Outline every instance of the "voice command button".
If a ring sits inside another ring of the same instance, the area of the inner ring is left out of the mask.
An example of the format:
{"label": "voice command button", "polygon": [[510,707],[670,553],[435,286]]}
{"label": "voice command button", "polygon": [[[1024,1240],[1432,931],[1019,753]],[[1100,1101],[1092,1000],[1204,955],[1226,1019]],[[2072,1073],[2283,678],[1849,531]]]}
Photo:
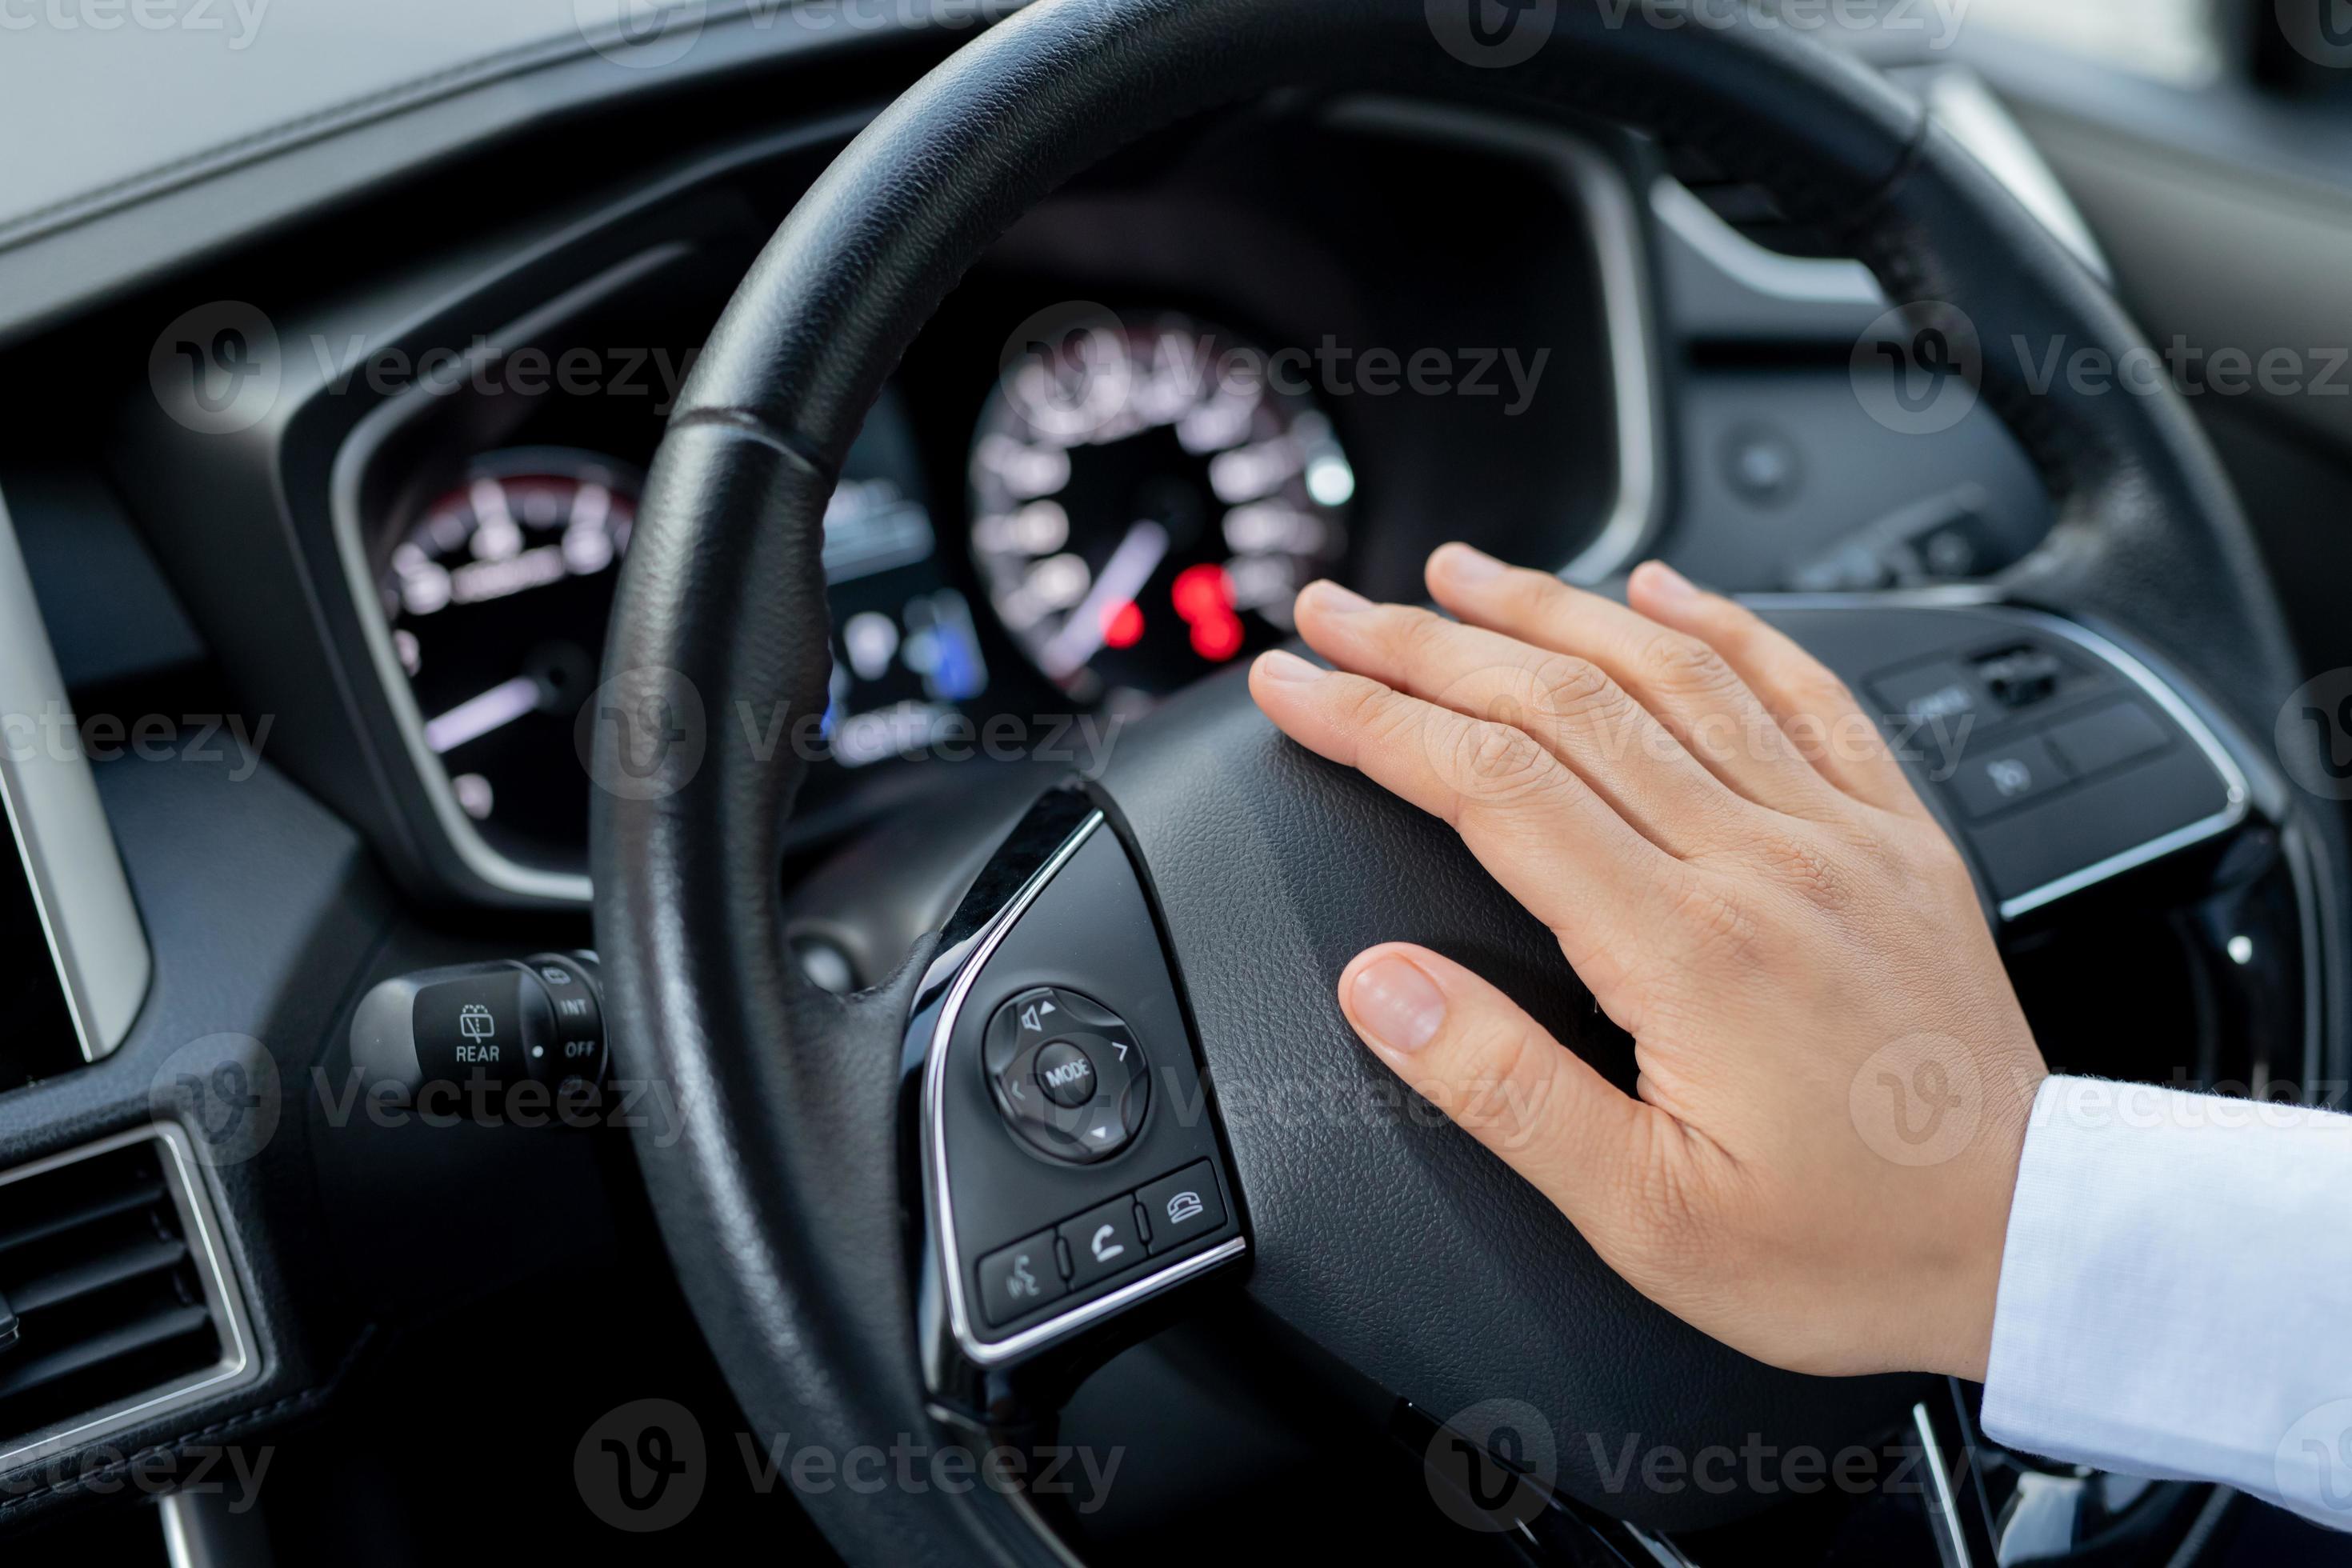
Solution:
{"label": "voice command button", "polygon": [[984,1316],[991,1325],[1002,1324],[1034,1310],[1042,1304],[1065,1293],[1065,1286],[1055,1263],[1053,1234],[1046,1231],[982,1258],[977,1270]]}

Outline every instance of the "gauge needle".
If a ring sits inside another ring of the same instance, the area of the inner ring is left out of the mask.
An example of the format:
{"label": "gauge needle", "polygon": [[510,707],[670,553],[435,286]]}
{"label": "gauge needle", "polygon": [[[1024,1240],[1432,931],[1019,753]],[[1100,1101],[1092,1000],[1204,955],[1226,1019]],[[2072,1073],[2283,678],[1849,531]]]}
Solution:
{"label": "gauge needle", "polygon": [[437,755],[448,752],[535,711],[541,704],[541,685],[535,678],[526,675],[511,679],[476,696],[428,721],[425,728],[425,743]]}
{"label": "gauge needle", "polygon": [[1045,647],[1039,660],[1047,677],[1063,680],[1085,666],[1103,645],[1105,608],[1137,598],[1166,556],[1171,541],[1162,526],[1148,520],[1136,522],[1099,572],[1089,593]]}

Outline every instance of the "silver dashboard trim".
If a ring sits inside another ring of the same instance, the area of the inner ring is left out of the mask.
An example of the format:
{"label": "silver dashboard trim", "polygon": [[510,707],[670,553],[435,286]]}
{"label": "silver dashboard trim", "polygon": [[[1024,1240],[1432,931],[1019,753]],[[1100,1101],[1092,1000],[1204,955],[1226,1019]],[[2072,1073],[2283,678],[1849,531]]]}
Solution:
{"label": "silver dashboard trim", "polygon": [[947,1050],[965,1000],[996,948],[1050,882],[1107,821],[1099,809],[1088,815],[992,921],[952,981],[927,1048],[921,1105],[923,1163],[928,1178],[932,1244],[944,1281],[950,1329],[963,1354],[978,1366],[988,1367],[1008,1363],[1245,1253],[1248,1240],[1242,1236],[1133,1280],[1117,1290],[998,1341],[981,1339],[966,1301],[953,1216],[947,1152],[942,1136]]}
{"label": "silver dashboard trim", "polygon": [[2113,287],[2113,270],[2084,216],[2035,144],[1983,78],[1967,66],[1948,66],[1927,77],[1922,93],[1932,119],[1970,153],[2068,250],[2105,286]]}
{"label": "silver dashboard trim", "polygon": [[1867,267],[1856,260],[1790,256],[1769,248],[1739,231],[1678,180],[1662,175],[1651,184],[1649,205],[1655,218],[1716,268],[1755,294],[1788,303],[1843,306],[1884,311],[1887,304],[1885,292]]}
{"label": "silver dashboard trim", "polygon": [[1333,123],[1381,130],[1519,158],[1551,174],[1581,209],[1594,253],[1610,357],[1617,446],[1618,490],[1599,530],[1561,571],[1560,575],[1581,584],[1601,582],[1624,569],[1654,535],[1663,489],[1662,422],[1646,260],[1639,208],[1624,174],[1612,161],[1575,134],[1538,120],[1406,100],[1369,97],[1343,101],[1328,117]]}
{"label": "silver dashboard trim", "polygon": [[207,1568],[199,1540],[199,1526],[192,1517],[192,1507],[185,1494],[171,1493],[160,1500],[158,1507],[167,1568]]}
{"label": "silver dashboard trim", "polygon": [[2137,658],[2101,635],[2066,618],[2042,611],[2003,603],[1991,584],[1956,584],[1949,587],[1876,595],[1742,595],[1742,602],[1761,608],[1841,610],[1884,608],[1990,608],[2065,639],[2118,673],[2152,700],[2187,734],[2224,782],[2226,801],[2222,810],[2000,902],[1998,910],[2004,920],[2011,920],[2236,828],[2251,812],[2251,789],[2243,770],[2212,730],[2174,689]]}
{"label": "silver dashboard trim", "polygon": [[1919,1446],[1930,1479],[1929,1523],[1941,1568],[1975,1568],[1968,1544],[1969,1535],[1961,1521],[1959,1506],[1952,1489],[1952,1477],[1926,1403],[1914,1405],[1910,1415],[1914,1436]]}
{"label": "silver dashboard trim", "polygon": [[9,1184],[152,1140],[163,1147],[164,1184],[178,1214],[223,1350],[213,1368],[79,1420],[70,1427],[36,1435],[0,1454],[0,1475],[194,1404],[207,1395],[246,1380],[257,1370],[257,1359],[248,1318],[185,1131],[174,1124],[159,1121],[0,1173],[0,1192]]}
{"label": "silver dashboard trim", "polygon": [[4,500],[0,499],[0,721],[21,721],[41,731],[60,721],[65,740],[20,749],[13,727],[0,742],[0,808],[26,879],[84,1060],[94,1062],[110,1054],[129,1033],[152,978],[152,960],[131,890],[74,722],[65,686]]}
{"label": "silver dashboard trim", "polygon": [[[1921,76],[1916,86],[1934,122],[1971,155],[2054,237],[2105,284],[2112,285],[2111,268],[2086,221],[2034,144],[1982,78],[1965,67],[1944,67]],[[1868,267],[1853,259],[1792,256],[1772,250],[1740,232],[1679,181],[1661,175],[1647,193],[1652,215],[1718,271],[1756,295],[1785,303],[1884,311],[1891,301]]]}

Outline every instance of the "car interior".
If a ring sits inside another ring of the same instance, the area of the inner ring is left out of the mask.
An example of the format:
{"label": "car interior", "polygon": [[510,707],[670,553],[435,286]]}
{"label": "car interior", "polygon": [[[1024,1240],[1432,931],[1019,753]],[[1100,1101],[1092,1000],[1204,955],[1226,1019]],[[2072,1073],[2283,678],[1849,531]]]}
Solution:
{"label": "car interior", "polygon": [[1563,1217],[1354,1045],[1331,984],[1367,943],[1406,936],[1470,963],[1621,1082],[1631,1053],[1559,952],[1444,828],[1277,736],[1243,683],[1314,579],[1421,603],[1423,562],[1450,539],[1608,593],[1649,557],[1747,601],[1860,695],[1963,852],[2042,1052],[2058,1070],[2343,1108],[2351,1068],[2351,380],[2352,40],[2336,0],[526,0],[485,10],[449,0],[0,5],[0,117],[16,146],[0,214],[0,790],[16,857],[0,857],[0,1554],[27,1565],[718,1561],[1052,1564],[1367,1558],[1508,1563],[2261,1564],[2352,1561],[2337,1538],[2222,1486],[2105,1473],[1991,1443],[1963,1381],[1781,1373],[1689,1330],[1608,1271]]}

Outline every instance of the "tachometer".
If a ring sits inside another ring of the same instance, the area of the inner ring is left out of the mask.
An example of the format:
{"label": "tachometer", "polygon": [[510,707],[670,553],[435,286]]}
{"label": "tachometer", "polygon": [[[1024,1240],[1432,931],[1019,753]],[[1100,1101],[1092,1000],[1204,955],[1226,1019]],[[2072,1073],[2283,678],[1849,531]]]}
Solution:
{"label": "tachometer", "polygon": [[493,453],[472,462],[461,485],[430,503],[394,545],[380,584],[394,647],[423,716],[425,744],[443,760],[459,806],[512,849],[542,859],[561,858],[585,840],[588,801],[572,737],[576,714],[594,685],[620,562],[634,522],[642,478],[625,465],[588,453],[556,447]]}
{"label": "tachometer", "polygon": [[[424,747],[441,761],[455,801],[495,850],[530,864],[570,870],[582,863],[592,790],[576,745],[579,713],[597,683],[618,574],[636,516],[643,475],[621,461],[573,448],[530,447],[491,453],[468,462],[457,485],[397,523],[376,582],[396,655],[415,699]],[[986,694],[990,675],[971,607],[941,571],[918,448],[895,391],[887,391],[847,457],[825,518],[823,557],[835,626],[831,704],[824,715],[740,711],[712,717],[769,743],[805,749],[805,760],[838,763],[811,783],[809,800],[845,788],[847,772],[924,752],[941,741],[963,745],[965,710]]]}
{"label": "tachometer", "polygon": [[1295,592],[1341,558],[1355,473],[1304,384],[1307,362],[1268,354],[1223,331],[1171,312],[1130,323],[1093,309],[1055,318],[1034,342],[1024,331],[982,413],[971,455],[972,552],[1000,618],[1043,673],[1078,698],[1162,693],[1286,634]]}

